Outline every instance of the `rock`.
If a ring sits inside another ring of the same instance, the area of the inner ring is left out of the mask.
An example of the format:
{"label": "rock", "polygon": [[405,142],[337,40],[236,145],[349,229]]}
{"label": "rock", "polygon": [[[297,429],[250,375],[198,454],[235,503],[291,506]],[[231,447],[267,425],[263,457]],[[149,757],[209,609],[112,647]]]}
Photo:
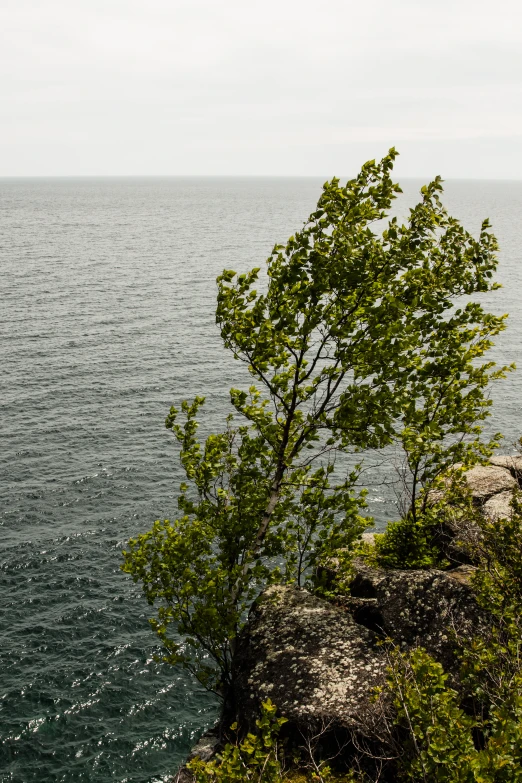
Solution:
{"label": "rock", "polygon": [[220,743],[219,735],[219,731],[216,727],[204,733],[192,750],[188,760],[189,761],[197,757],[205,761],[209,761],[214,755]]}
{"label": "rock", "polygon": [[476,565],[478,561],[482,531],[478,520],[473,517],[461,516],[457,515],[453,518],[449,514],[444,519],[439,531],[438,544],[444,556],[452,566]]}
{"label": "rock", "polygon": [[515,479],[520,483],[522,480],[522,455],[498,455],[490,458],[490,463],[495,466],[509,470]]}
{"label": "rock", "polygon": [[512,491],[516,488],[517,483],[507,468],[494,465],[487,466],[476,466],[465,473],[465,479],[471,491],[474,501],[477,505],[481,505],[487,501],[492,496],[501,492]]}
{"label": "rock", "polygon": [[468,586],[470,585],[471,578],[473,574],[476,570],[475,566],[464,564],[445,572],[446,576],[456,581]]}
{"label": "rock", "polygon": [[[439,546],[445,557],[453,564],[463,564],[476,561],[476,555],[482,534],[480,527],[479,520],[473,518],[473,514],[461,514],[448,503],[441,517],[441,522],[439,534]],[[463,474],[471,493],[474,506],[489,516],[486,506],[493,514],[498,515],[500,508],[505,509],[507,505],[506,498],[511,498],[513,491],[519,486],[508,468],[494,465],[476,466]],[[444,499],[444,490],[434,490],[429,493],[430,503],[439,502]],[[500,496],[502,497],[501,502],[494,499]]]}
{"label": "rock", "polygon": [[371,695],[374,687],[383,682],[386,662],[383,652],[376,644],[376,634],[356,622],[348,612],[303,590],[287,587],[275,586],[268,589],[254,606],[247,627],[239,641],[236,662],[237,685],[235,695],[239,721],[251,730],[255,724],[260,702],[269,697],[292,726],[304,731],[327,724],[331,727],[354,729],[364,734],[375,719]]}
{"label": "rock", "polygon": [[[220,739],[219,726],[204,733],[192,750],[187,759],[187,763],[197,757],[201,758],[204,762],[212,759],[219,747],[220,743]],[[195,779],[191,771],[187,769],[186,765],[183,765],[174,776],[171,780],[171,783],[194,783]]]}
{"label": "rock", "polygon": [[[469,638],[487,627],[489,618],[479,607],[469,584],[469,578],[473,570],[470,566],[461,567],[449,572],[434,570],[422,570],[410,571],[373,569],[356,562],[358,572],[351,586],[351,595],[356,599],[373,597],[375,604],[374,613],[380,614],[382,633],[392,639],[398,646],[409,648],[421,645],[455,677],[459,668],[454,653],[455,645],[450,628],[463,637]],[[354,609],[361,616],[358,606]]]}
{"label": "rock", "polygon": [[382,582],[386,580],[387,576],[390,572],[369,566],[363,558],[355,558],[353,564],[355,571],[355,575],[350,585],[350,596],[365,599],[376,599],[378,594],[378,590]]}
{"label": "rock", "polygon": [[510,491],[506,491],[495,495],[485,502],[482,508],[482,510],[485,516],[492,521],[502,518],[507,519],[511,518],[513,511],[511,503],[514,494]]}
{"label": "rock", "polygon": [[373,781],[375,759],[392,758],[394,753],[390,731],[393,721],[393,705],[386,697],[373,699],[374,689],[385,681],[388,660],[385,646],[377,642],[389,636],[402,651],[421,645],[444,666],[452,686],[458,689],[460,664],[456,656],[453,632],[467,638],[485,632],[490,618],[478,605],[469,583],[473,568],[468,565],[448,571],[388,571],[372,568],[359,559],[355,561],[356,574],[350,592],[340,607],[296,587],[276,586],[269,588],[253,606],[247,625],[238,640],[235,664],[234,716],[244,731],[254,731],[261,702],[269,697],[288,722],[283,726],[282,735],[301,748],[305,737],[320,736],[322,750],[332,750],[333,757],[342,746],[344,761],[362,763]]}
{"label": "rock", "polygon": [[193,774],[183,765],[178,771],[171,780],[171,783],[195,783],[195,778]]}
{"label": "rock", "polygon": [[371,699],[372,688],[383,682],[387,663],[384,648],[376,643],[387,636],[403,649],[422,646],[446,668],[454,683],[458,680],[459,665],[454,652],[455,645],[452,630],[462,637],[470,638],[488,627],[490,617],[478,606],[469,582],[473,567],[461,567],[449,572],[434,570],[419,571],[384,570],[371,568],[359,559],[355,561],[356,574],[349,594],[340,607],[300,589],[277,586],[269,588],[254,606],[246,628],[239,640],[236,661],[236,719],[250,731],[254,727],[260,703],[269,697],[294,728],[303,731],[326,724],[368,737],[381,735],[378,726],[379,716]]}
{"label": "rock", "polygon": [[[378,643],[389,638],[401,651],[421,646],[444,666],[452,686],[459,689],[460,662],[455,651],[455,636],[468,639],[486,633],[491,624],[491,617],[478,605],[470,583],[474,568],[466,564],[450,570],[387,570],[371,567],[360,557],[353,562],[355,575],[351,582],[350,593],[335,604],[294,586],[271,586],[252,605],[247,624],[238,638],[234,662],[234,690],[229,701],[230,708],[220,727],[223,734],[235,719],[243,732],[255,731],[261,703],[269,697],[286,720],[281,735],[290,740],[290,747],[302,747],[305,738],[320,737],[321,748],[334,756],[343,747],[343,761],[361,763],[371,777],[380,759],[389,758],[393,774],[393,703],[385,696],[374,699],[375,688],[385,682],[389,662],[386,645]],[[209,760],[219,749],[219,731],[211,731],[204,736],[190,755]],[[194,783],[191,773],[184,766],[171,783]]]}
{"label": "rock", "polygon": [[[510,471],[505,466],[489,465],[478,465],[466,471],[463,475],[470,490],[475,505],[480,506],[487,500],[494,495],[504,491],[513,491],[518,485]],[[445,499],[446,494],[443,489],[430,490],[428,497],[430,505]],[[457,464],[455,468],[461,467]]]}

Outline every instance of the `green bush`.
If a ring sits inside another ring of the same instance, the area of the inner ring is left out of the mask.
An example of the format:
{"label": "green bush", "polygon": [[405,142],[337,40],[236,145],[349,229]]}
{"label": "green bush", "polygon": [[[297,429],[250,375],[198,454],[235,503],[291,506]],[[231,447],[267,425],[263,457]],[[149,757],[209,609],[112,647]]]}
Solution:
{"label": "green bush", "polygon": [[376,536],[373,557],[375,565],[384,568],[409,569],[447,568],[450,564],[447,553],[448,536],[458,539],[458,531],[469,526],[478,524],[481,518],[473,504],[472,498],[464,477],[464,469],[470,466],[461,465],[437,476],[430,488],[425,490],[420,497],[416,514],[411,511],[402,519],[389,523],[385,533]]}
{"label": "green bush", "polygon": [[423,518],[415,520],[410,515],[405,518],[389,523],[385,533],[376,535],[374,552],[372,553],[375,564],[383,568],[396,569],[424,569],[445,567],[447,563],[436,538],[436,531],[439,525],[437,521],[427,520]]}
{"label": "green bush", "polygon": [[[260,719],[256,721],[259,732],[255,734],[249,733],[243,741],[226,745],[223,751],[217,758],[207,762],[195,757],[187,766],[194,774],[197,783],[241,783],[248,781],[259,783],[278,783],[283,780],[283,772],[278,741],[279,730],[286,721],[283,717],[276,718],[276,707],[268,700],[262,704]],[[237,724],[232,724],[231,731],[237,731]]]}
{"label": "green bush", "polygon": [[[393,697],[396,713],[396,726],[404,732],[399,763],[399,780],[430,783],[519,783],[522,779],[522,681],[512,682],[509,695],[503,702],[479,716],[470,717],[461,707],[461,696],[447,684],[448,675],[444,673],[442,666],[420,648],[405,654],[395,654],[388,676],[388,688]],[[475,747],[474,737],[480,737],[482,748]]]}
{"label": "green bush", "polygon": [[448,675],[444,673],[442,666],[431,658],[425,651],[419,648],[407,654],[393,654],[388,677],[388,686],[392,694],[397,717],[396,724],[404,729],[406,738],[403,744],[403,753],[400,763],[401,778],[413,781],[429,781],[433,783],[468,783],[474,780],[470,765],[470,759],[475,753],[472,736],[473,721],[460,709],[458,693],[447,686]]}
{"label": "green bush", "polygon": [[[283,749],[278,737],[281,727],[287,720],[282,717],[276,717],[277,709],[269,699],[261,705],[261,716],[256,722],[258,729],[256,734],[249,733],[244,740],[227,744],[221,754],[207,762],[195,757],[187,766],[194,774],[196,783],[243,783],[247,781],[254,783],[367,783],[353,771],[339,775],[333,772],[328,764],[317,759],[309,746],[305,757],[293,758],[291,766],[286,766]],[[238,733],[238,725],[233,723],[231,731]]]}

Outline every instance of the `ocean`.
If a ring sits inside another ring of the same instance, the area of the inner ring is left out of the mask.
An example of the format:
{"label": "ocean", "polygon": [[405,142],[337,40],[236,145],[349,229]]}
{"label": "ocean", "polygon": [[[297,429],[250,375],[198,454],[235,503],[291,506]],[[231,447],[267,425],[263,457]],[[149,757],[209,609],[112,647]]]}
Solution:
{"label": "ocean", "polygon": [[[118,569],[127,538],[149,528],[155,519],[174,517],[179,473],[175,440],[163,426],[170,405],[200,393],[206,396],[205,427],[219,429],[228,409],[228,387],[251,382],[245,369],[224,351],[215,322],[215,279],[224,267],[243,271],[263,263],[275,243],[282,243],[300,226],[317,201],[322,182],[319,178],[69,178],[0,180],[0,580],[0,782],[5,783],[156,782],[168,780],[204,728],[213,723],[218,709],[214,698],[197,688],[186,673],[154,661],[158,648],[147,621],[149,610],[138,587]],[[504,288],[482,298],[493,312],[510,312],[509,326],[489,354],[498,363],[522,362],[522,242],[522,182],[448,181],[444,202],[472,233],[478,232],[482,218],[489,216],[501,246],[498,279]],[[486,432],[503,431],[506,453],[521,434],[522,375],[518,371],[491,389],[495,407]],[[370,511],[380,530],[396,513],[393,495],[377,465],[365,473]],[[395,211],[402,216],[414,202],[422,182],[406,181]]]}

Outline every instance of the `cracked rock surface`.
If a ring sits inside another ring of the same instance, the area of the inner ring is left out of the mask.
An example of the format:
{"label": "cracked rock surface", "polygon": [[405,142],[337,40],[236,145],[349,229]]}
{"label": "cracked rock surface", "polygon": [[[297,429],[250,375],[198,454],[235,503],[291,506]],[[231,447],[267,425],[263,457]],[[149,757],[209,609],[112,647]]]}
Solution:
{"label": "cracked rock surface", "polygon": [[510,471],[513,476],[519,481],[522,477],[522,455],[499,455],[491,458],[490,463],[495,466],[501,467]]}
{"label": "cracked rock surface", "polygon": [[485,516],[492,521],[496,519],[503,518],[510,519],[512,515],[513,511],[511,504],[513,495],[511,491],[504,491],[493,496],[483,504],[482,510]]}
{"label": "cracked rock surface", "polygon": [[[488,519],[492,521],[501,518],[510,518],[512,514],[511,502],[514,491],[522,485],[522,456],[499,455],[491,458],[489,465],[475,467],[467,471],[464,475],[472,496],[474,506]],[[448,516],[441,528],[441,546],[447,558],[454,564],[470,562],[473,558],[472,552],[481,539],[480,527],[473,518],[452,521]],[[443,492],[437,490],[430,494],[435,501],[444,498]]]}
{"label": "cracked rock surface", "polygon": [[[469,583],[474,567],[468,563],[448,571],[383,570],[370,568],[361,560],[355,562],[356,570],[350,594],[337,605],[294,587],[274,586],[268,589],[252,607],[247,625],[239,638],[235,662],[236,685],[234,694],[236,718],[245,730],[255,731],[261,702],[270,698],[289,722],[285,728],[304,733],[317,727],[343,731],[378,745],[382,732],[383,713],[372,700],[373,689],[384,681],[387,664],[385,651],[377,642],[387,636],[404,650],[417,646],[423,646],[449,673],[454,686],[458,687],[458,663],[455,657],[452,630],[464,637],[475,636],[488,626],[489,618],[477,605]],[[522,456],[493,456],[489,465],[473,467],[465,474],[475,505],[490,519],[510,516],[513,491],[522,484]],[[465,550],[459,551],[459,541],[474,541],[481,531],[471,519],[467,526],[448,530],[448,556],[454,563],[465,562]],[[206,759],[215,752],[216,735],[211,731],[193,753]],[[192,783],[193,777],[183,768],[175,783]],[[365,534],[365,540],[372,543],[374,534]]]}

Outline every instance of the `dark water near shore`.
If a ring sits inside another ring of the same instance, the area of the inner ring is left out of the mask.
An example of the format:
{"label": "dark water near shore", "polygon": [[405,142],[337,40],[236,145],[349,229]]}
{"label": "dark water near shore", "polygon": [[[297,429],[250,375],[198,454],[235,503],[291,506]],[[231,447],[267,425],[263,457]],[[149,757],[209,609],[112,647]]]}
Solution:
{"label": "dark water near shore", "polygon": [[[200,179],[0,180],[0,589],[0,781],[14,783],[88,781],[159,781],[167,779],[203,727],[213,721],[216,709],[213,699],[197,690],[186,675],[154,662],[154,638],[147,624],[147,609],[137,589],[119,571],[120,553],[128,536],[148,528],[154,519],[174,515],[178,473],[175,445],[162,423],[170,405],[189,395],[206,394],[209,426],[220,426],[232,384],[249,383],[241,367],[223,351],[214,321],[215,277],[225,267],[241,270],[263,263],[274,242],[284,242],[314,206],[322,181],[315,179]],[[510,312],[510,324],[491,353],[498,363],[522,362],[522,241],[522,182],[448,182],[445,203],[474,232],[489,215],[501,244],[499,279],[505,287],[487,301],[494,312]],[[521,375],[519,371],[494,388],[495,409],[487,429],[504,431],[507,443],[520,435]],[[373,471],[369,499],[370,511],[381,525],[394,514],[393,497]],[[412,204],[421,183],[408,182],[398,212]]]}

